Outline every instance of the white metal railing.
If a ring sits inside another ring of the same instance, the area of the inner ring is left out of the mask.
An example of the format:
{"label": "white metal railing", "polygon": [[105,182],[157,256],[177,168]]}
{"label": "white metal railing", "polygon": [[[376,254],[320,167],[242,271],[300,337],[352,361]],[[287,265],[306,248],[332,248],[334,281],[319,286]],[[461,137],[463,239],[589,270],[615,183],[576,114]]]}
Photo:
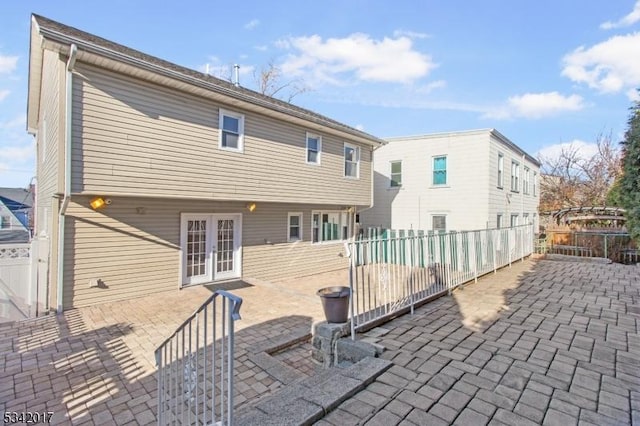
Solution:
{"label": "white metal railing", "polygon": [[225,291],[217,290],[168,338],[156,349],[155,354],[157,366],[158,396],[157,420],[159,425],[174,424],[233,425],[234,359],[234,322],[240,318],[239,312],[242,302],[241,298]]}
{"label": "white metal railing", "polygon": [[409,231],[389,231],[382,235],[347,243],[350,260],[349,278],[351,291],[351,329],[353,339],[356,331],[408,308],[412,312],[416,304],[450,291],[461,284],[478,278],[482,275],[507,265],[532,253],[534,233],[532,224],[505,229],[495,229],[431,234]]}

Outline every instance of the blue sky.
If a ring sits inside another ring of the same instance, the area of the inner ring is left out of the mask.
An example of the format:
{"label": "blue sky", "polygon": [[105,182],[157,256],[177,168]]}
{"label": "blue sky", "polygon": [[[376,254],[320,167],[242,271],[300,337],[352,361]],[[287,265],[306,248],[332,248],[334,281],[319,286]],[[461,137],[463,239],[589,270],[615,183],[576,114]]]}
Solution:
{"label": "blue sky", "polygon": [[272,61],[282,70],[285,80],[300,82],[310,90],[293,98],[295,103],[380,137],[386,137],[494,127],[528,152],[552,155],[564,144],[573,144],[589,154],[598,135],[611,133],[617,142],[623,136],[630,106],[640,84],[640,0],[593,1],[573,0],[506,1],[502,0],[467,1],[435,0],[395,2],[352,0],[314,2],[284,1],[247,1],[236,3],[216,1],[190,1],[172,2],[117,0],[90,3],[74,1],[27,0],[3,2],[0,6],[0,186],[26,186],[35,173],[33,138],[25,133],[25,123],[30,13],[36,13],[184,66],[227,78],[234,63],[241,64],[241,85],[255,89],[254,72]]}

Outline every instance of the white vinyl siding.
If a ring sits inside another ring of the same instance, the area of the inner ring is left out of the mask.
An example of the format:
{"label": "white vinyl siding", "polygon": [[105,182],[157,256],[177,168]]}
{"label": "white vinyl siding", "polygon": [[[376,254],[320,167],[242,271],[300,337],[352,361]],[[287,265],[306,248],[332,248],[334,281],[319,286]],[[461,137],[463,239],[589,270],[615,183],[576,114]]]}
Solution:
{"label": "white vinyl siding", "polygon": [[292,242],[298,241],[302,240],[303,230],[302,232],[303,214],[301,213],[298,212],[294,213],[288,213],[288,218],[287,222],[288,226],[287,237],[287,241]]}
{"label": "white vinyl siding", "polygon": [[306,137],[306,162],[309,164],[314,164],[318,165],[321,163],[322,143],[322,137],[318,135],[307,132]]}
{"label": "white vinyl siding", "polygon": [[389,185],[391,188],[400,187],[402,186],[402,161],[391,161],[390,164],[390,183]]}
{"label": "white vinyl siding", "polygon": [[354,145],[346,143],[344,145],[344,176],[351,178],[359,178],[360,160],[360,148]]}
{"label": "white vinyl siding", "polygon": [[220,109],[219,118],[219,148],[232,151],[243,152],[244,148],[244,116],[245,115]]}

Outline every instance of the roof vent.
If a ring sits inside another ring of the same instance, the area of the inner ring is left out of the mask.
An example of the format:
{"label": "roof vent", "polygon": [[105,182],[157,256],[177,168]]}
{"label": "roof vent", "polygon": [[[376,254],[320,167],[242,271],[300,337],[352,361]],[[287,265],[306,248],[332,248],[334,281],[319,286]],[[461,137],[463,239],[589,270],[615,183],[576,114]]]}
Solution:
{"label": "roof vent", "polygon": [[237,88],[238,87],[240,86],[239,77],[239,73],[240,65],[238,64],[234,64],[234,73],[235,75],[234,80],[234,84]]}

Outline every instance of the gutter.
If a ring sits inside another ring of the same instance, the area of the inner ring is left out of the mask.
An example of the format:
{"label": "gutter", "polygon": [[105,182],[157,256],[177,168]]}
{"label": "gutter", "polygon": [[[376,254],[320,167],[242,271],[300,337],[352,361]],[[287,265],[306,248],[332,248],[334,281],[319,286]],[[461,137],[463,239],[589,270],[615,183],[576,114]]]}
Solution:
{"label": "gutter", "polygon": [[69,57],[66,66],[66,82],[65,89],[66,93],[65,110],[65,150],[64,173],[64,187],[62,204],[59,213],[58,227],[57,288],[57,313],[60,314],[63,310],[64,255],[65,233],[65,216],[69,203],[71,195],[71,158],[72,136],[72,96],[73,70],[75,66],[77,54],[77,44],[70,44]]}

